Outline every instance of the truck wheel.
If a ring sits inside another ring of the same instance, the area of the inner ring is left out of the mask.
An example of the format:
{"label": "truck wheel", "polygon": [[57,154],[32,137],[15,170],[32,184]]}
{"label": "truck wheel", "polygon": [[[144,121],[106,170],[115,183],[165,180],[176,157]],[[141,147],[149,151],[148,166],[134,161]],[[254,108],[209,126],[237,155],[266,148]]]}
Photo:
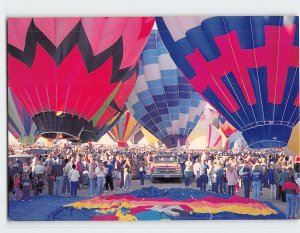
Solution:
{"label": "truck wheel", "polygon": [[178,182],[181,183],[182,183],[182,178],[178,178]]}
{"label": "truck wheel", "polygon": [[152,178],[152,183],[156,183],[156,179],[154,178]]}

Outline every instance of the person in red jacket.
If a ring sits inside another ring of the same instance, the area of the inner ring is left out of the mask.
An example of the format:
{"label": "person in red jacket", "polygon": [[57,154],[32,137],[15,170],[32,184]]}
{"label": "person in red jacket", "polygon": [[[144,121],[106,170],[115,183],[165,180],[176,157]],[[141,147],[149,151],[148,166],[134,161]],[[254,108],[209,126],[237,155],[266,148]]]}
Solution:
{"label": "person in red jacket", "polygon": [[283,186],[282,187],[282,191],[285,192],[286,196],[287,208],[287,218],[290,219],[295,219],[296,217],[296,195],[299,194],[299,188],[296,182],[295,183],[293,172],[289,173],[288,180],[284,182]]}

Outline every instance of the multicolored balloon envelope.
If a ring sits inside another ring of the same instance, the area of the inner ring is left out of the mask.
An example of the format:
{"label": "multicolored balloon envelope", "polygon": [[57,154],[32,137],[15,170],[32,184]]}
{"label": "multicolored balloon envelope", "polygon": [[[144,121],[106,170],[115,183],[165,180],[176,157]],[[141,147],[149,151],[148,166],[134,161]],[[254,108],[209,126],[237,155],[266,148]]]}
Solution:
{"label": "multicolored balloon envelope", "polygon": [[21,103],[13,92],[8,87],[8,129],[11,134],[17,139],[19,139],[22,144],[33,144],[36,138],[39,134],[39,132],[36,126],[32,120],[28,113],[25,109],[21,104]]}
{"label": "multicolored balloon envelope", "polygon": [[127,107],[141,126],[146,129],[165,144],[169,148],[176,147],[179,139],[181,145],[184,145],[187,137],[195,126],[206,103],[186,80],[173,62],[164,45],[157,30],[153,30],[143,51],[141,57],[139,75],[135,86],[126,104]]}
{"label": "multicolored balloon envelope", "polygon": [[162,144],[159,139],[158,139],[152,134],[144,128],[142,126],[141,130],[149,145],[153,147],[157,146],[161,143]]}
{"label": "multicolored balloon envelope", "polygon": [[96,130],[105,125],[116,113],[121,111],[135,83],[139,66],[139,56],[146,43],[154,22],[154,17],[123,17],[71,18],[8,18],[8,82],[10,87],[19,98],[43,136],[49,138],[54,138],[59,134],[64,138],[79,140],[83,138],[92,138]]}
{"label": "multicolored balloon envelope", "polygon": [[216,17],[157,17],[156,22],[162,39],[175,63],[197,91],[238,130],[241,131],[250,148],[261,148],[284,147],[288,142],[293,126],[299,122],[299,17],[285,16],[267,16],[239,17],[220,16]]}
{"label": "multicolored balloon envelope", "polygon": [[219,126],[222,132],[227,138],[234,133],[238,131],[223,117],[224,116],[218,115]]}
{"label": "multicolored balloon envelope", "polygon": [[221,149],[222,145],[222,136],[217,128],[211,124],[209,124],[199,121],[195,128],[189,136],[187,140],[189,147],[189,149],[203,149],[208,148]]}
{"label": "multicolored balloon envelope", "polygon": [[200,122],[207,124],[211,124],[217,128],[219,128],[219,113],[217,111],[210,107],[206,107],[203,111],[200,117]]}
{"label": "multicolored balloon envelope", "polygon": [[144,138],[143,131],[142,133],[141,128],[131,139],[132,144],[137,144]]}
{"label": "multicolored balloon envelope", "polygon": [[115,116],[110,119],[107,123],[98,130],[96,132],[94,137],[93,138],[94,141],[99,141],[101,138],[103,136],[115,126],[118,122],[122,116],[123,116],[127,109],[125,105],[123,109],[121,112],[117,112]]}
{"label": "multicolored balloon envelope", "polygon": [[59,208],[52,212],[49,220],[79,220],[114,221],[158,220],[220,220],[229,219],[234,220],[267,219],[282,219],[286,218],[285,214],[268,202],[262,202],[237,196],[233,196],[197,191],[199,190],[174,188],[170,189],[161,189],[150,187],[128,193],[119,195],[104,196],[72,203]]}
{"label": "multicolored balloon envelope", "polygon": [[124,114],[118,121],[116,124],[108,133],[111,138],[118,143],[118,146],[124,147],[128,147],[127,141],[137,133],[140,129],[140,127],[138,123],[133,117],[129,111],[127,110]]}

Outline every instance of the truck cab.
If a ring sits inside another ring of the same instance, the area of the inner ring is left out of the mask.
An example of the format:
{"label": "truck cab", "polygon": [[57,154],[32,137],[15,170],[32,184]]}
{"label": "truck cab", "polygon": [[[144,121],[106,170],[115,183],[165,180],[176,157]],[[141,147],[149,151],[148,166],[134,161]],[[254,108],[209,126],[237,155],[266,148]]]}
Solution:
{"label": "truck cab", "polygon": [[153,160],[151,164],[151,171],[152,183],[155,183],[157,179],[164,178],[169,178],[167,179],[176,178],[181,184],[182,180],[182,173],[180,165],[177,160],[177,158],[175,155],[163,154],[156,154],[158,155],[154,155]]}

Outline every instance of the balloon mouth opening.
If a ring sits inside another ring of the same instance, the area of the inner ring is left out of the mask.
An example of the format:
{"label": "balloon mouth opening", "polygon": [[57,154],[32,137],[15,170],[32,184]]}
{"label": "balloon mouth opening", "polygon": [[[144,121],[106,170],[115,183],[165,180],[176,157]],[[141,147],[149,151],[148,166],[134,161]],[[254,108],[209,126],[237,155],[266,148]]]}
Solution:
{"label": "balloon mouth opening", "polygon": [[119,147],[128,147],[128,145],[126,141],[119,141],[117,142]]}
{"label": "balloon mouth opening", "polygon": [[292,131],[292,127],[286,125],[278,124],[265,124],[267,125],[257,126],[246,130],[242,132],[243,136],[247,143],[249,147],[253,149],[268,148],[284,147],[286,146],[289,139]]}
{"label": "balloon mouth opening", "polygon": [[185,136],[180,135],[176,134],[174,135],[170,135],[163,138],[161,140],[166,146],[168,149],[177,147],[178,145],[182,146],[186,145],[187,137],[187,135]]}
{"label": "balloon mouth opening", "polygon": [[63,112],[64,113],[57,114],[57,112],[51,111],[47,112],[42,112],[35,115],[32,118],[36,125],[41,135],[46,138],[55,139],[66,139],[72,141],[84,142],[88,141],[92,139],[95,133],[95,129],[93,127],[92,122],[88,122],[88,121],[75,115]]}
{"label": "balloon mouth opening", "polygon": [[73,141],[78,141],[79,139],[74,136],[64,132],[44,132],[43,131],[42,136],[49,139],[64,139],[72,141],[75,140]]}

